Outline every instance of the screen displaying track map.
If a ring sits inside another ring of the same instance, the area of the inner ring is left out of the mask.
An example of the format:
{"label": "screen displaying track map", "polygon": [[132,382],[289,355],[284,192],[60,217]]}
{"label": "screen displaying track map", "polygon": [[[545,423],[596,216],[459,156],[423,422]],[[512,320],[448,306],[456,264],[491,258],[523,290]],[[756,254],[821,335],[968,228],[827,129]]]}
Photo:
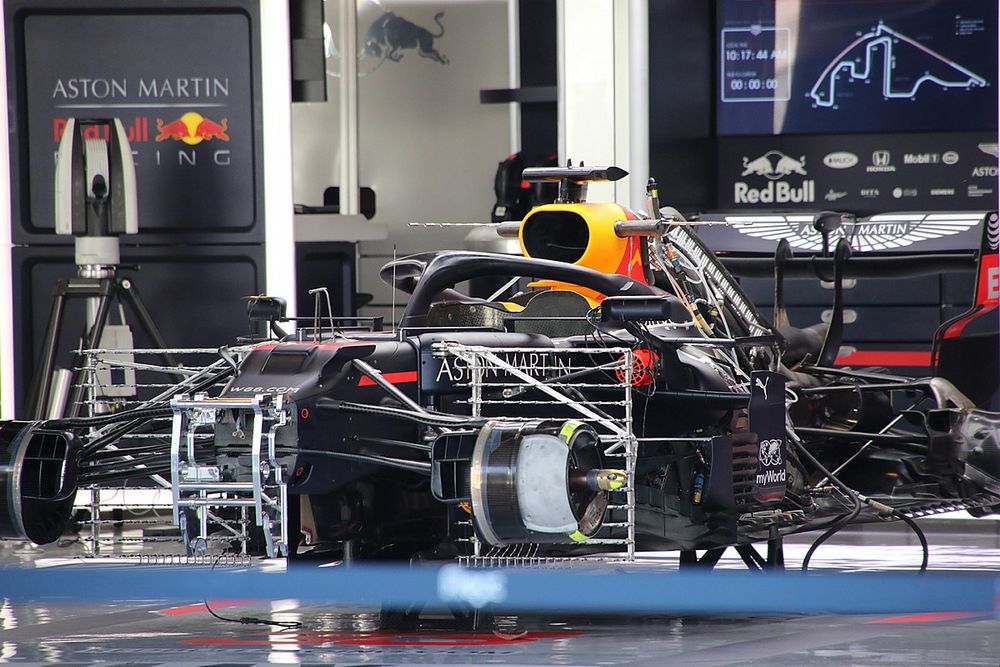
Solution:
{"label": "screen displaying track map", "polygon": [[997,128],[997,33],[998,5],[992,0],[770,0],[718,0],[718,134],[846,133],[983,130]]}

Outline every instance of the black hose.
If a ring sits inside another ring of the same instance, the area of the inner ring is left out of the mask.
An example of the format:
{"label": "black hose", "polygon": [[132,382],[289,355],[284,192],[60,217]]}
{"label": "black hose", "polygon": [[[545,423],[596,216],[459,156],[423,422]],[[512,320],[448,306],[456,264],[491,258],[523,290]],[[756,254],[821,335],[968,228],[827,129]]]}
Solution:
{"label": "black hose", "polygon": [[136,420],[140,419],[145,420],[173,415],[170,407],[149,407],[147,408],[138,408],[121,412],[91,417],[60,419],[49,420],[42,422],[41,427],[51,429],[74,428],[97,427],[121,421]]}
{"label": "black hose", "polygon": [[859,515],[862,507],[862,502],[856,496],[852,495],[855,505],[851,512],[846,514],[823,533],[809,548],[803,560],[801,570],[804,572],[808,571],[809,562],[817,549],[824,543],[852,521]]}
{"label": "black hose", "polygon": [[848,497],[852,499],[854,506],[851,512],[840,521],[834,524],[816,540],[807,552],[802,565],[802,572],[807,571],[809,562],[816,549],[859,515],[861,510],[862,502],[857,492],[846,485],[823,465],[798,439],[791,431],[789,440],[803,456]]}
{"label": "black hose", "polygon": [[929,560],[929,549],[927,540],[922,530],[913,519],[893,508],[892,514],[904,522],[914,532],[921,544],[922,550],[922,561],[919,572],[926,572]]}
{"label": "black hose", "polygon": [[431,462],[412,461],[375,455],[361,454],[324,450],[300,449],[299,452],[304,454],[326,456],[355,460],[366,463],[374,464],[397,468],[412,472],[424,474],[429,474],[431,469]]}
{"label": "black hose", "polygon": [[318,408],[324,410],[365,414],[374,414],[402,419],[428,425],[449,427],[458,426],[480,426],[486,423],[486,419],[459,416],[432,412],[422,413],[383,406],[374,406],[325,398],[319,398],[316,404]]}
{"label": "black hose", "polygon": [[[147,423],[150,419],[140,418],[133,420],[87,444],[81,451],[81,458],[85,458],[94,452],[110,444],[114,443],[123,436],[134,431]],[[189,387],[184,388],[185,393],[195,394],[210,387],[233,373],[232,368],[225,368],[218,372]],[[162,408],[168,411],[165,416],[173,416],[172,408]],[[117,413],[122,416],[127,413]]]}

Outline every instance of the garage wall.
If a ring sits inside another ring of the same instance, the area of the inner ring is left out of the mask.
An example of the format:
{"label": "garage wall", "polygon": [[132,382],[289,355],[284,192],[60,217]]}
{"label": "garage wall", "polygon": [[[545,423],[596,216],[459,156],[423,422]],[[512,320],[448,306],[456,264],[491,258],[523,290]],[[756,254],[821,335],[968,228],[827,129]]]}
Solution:
{"label": "garage wall", "polygon": [[[461,248],[467,229],[409,228],[409,222],[487,222],[494,199],[492,185],[497,163],[509,155],[509,112],[506,105],[480,105],[479,90],[508,87],[507,0],[471,2],[438,2],[397,1],[359,4],[358,43],[362,50],[371,25],[388,11],[436,35],[440,30],[433,17],[443,11],[444,34],[432,40],[433,48],[448,61],[445,65],[430,57],[421,57],[414,48],[401,48],[399,62],[362,53],[358,60],[360,185],[375,190],[378,210],[372,222],[388,226],[388,240],[359,243],[358,291],[374,294],[372,303],[360,311],[360,315],[384,315],[389,322],[393,291],[378,279],[379,268],[392,258],[394,245],[399,256],[432,249]],[[303,103],[292,105],[295,202],[310,205],[323,204],[323,189],[339,184],[338,79],[328,73],[329,102],[321,104]],[[337,72],[337,53],[328,60],[328,72]],[[334,8],[328,3],[327,22],[337,17]],[[397,318],[405,295],[397,293]]]}

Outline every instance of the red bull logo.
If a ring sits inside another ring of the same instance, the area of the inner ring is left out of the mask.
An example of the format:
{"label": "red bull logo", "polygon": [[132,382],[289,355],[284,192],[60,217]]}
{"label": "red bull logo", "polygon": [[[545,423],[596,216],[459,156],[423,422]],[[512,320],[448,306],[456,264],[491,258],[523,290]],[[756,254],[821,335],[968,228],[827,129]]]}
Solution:
{"label": "red bull logo", "polygon": [[157,118],[157,142],[169,140],[178,140],[190,145],[197,145],[203,141],[216,140],[228,142],[228,118],[223,118],[219,124],[195,112],[187,112],[177,119],[166,123],[161,119]]}
{"label": "red bull logo", "polygon": [[777,150],[771,150],[755,158],[743,157],[741,177],[762,177],[768,180],[759,189],[743,181],[734,182],[734,200],[736,204],[810,203],[815,201],[815,181],[804,178],[798,188],[783,179],[790,177],[807,176],[805,155],[795,158]]}

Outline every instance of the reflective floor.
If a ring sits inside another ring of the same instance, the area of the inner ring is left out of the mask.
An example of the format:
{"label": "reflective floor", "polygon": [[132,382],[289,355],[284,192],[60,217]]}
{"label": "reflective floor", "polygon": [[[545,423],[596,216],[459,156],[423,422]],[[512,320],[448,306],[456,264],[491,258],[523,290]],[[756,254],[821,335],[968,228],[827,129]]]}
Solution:
{"label": "reflective floor", "polygon": [[[121,665],[250,665],[267,663],[340,665],[445,664],[566,665],[1000,665],[1000,619],[968,613],[861,616],[744,616],[654,617],[504,616],[480,618],[478,630],[462,629],[452,617],[425,615],[414,629],[400,630],[400,623],[370,611],[352,611],[287,600],[266,603],[243,600],[220,600],[182,604],[145,601],[109,604],[75,602],[70,591],[66,602],[2,602],[0,609],[0,662]],[[904,531],[861,530],[843,534],[817,551],[812,568],[857,571],[916,569],[921,559],[916,539]],[[930,562],[932,570],[1000,572],[1000,521],[923,521],[931,547]],[[22,563],[55,567],[81,552],[79,542],[41,549],[0,542],[0,564]],[[676,569],[677,554],[660,554],[644,559],[645,567]],[[786,545],[786,562],[790,568],[800,562],[810,542],[804,541]],[[289,628],[238,622],[253,619],[300,624]],[[743,567],[735,553],[719,565],[728,568]]]}

